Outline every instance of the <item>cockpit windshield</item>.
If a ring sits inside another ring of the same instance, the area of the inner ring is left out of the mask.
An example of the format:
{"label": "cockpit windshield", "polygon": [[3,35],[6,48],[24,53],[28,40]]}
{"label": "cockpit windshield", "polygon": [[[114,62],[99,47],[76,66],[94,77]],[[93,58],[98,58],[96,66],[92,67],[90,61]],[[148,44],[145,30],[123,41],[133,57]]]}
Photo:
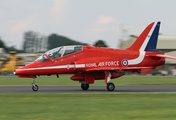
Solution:
{"label": "cockpit windshield", "polygon": [[49,56],[47,57],[53,58],[57,58],[61,57],[61,55],[63,51],[63,47],[59,47],[55,48],[46,52],[45,54]]}
{"label": "cockpit windshield", "polygon": [[45,53],[46,54],[41,56],[37,59],[35,60],[39,62],[45,61],[47,61],[43,59],[47,59],[45,55],[47,55],[49,58],[54,59],[62,57],[66,55],[74,53],[82,50],[82,46],[80,45],[75,45],[73,46],[64,46],[55,48],[50,50]]}
{"label": "cockpit windshield", "polygon": [[48,59],[45,55],[41,55],[40,57],[35,60],[38,62],[43,62],[48,61]]}

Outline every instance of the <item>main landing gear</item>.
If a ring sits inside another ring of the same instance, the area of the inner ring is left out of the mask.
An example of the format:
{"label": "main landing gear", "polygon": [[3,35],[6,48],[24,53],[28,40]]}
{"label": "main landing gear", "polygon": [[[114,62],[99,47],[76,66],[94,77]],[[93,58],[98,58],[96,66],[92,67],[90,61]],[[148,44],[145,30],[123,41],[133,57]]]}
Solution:
{"label": "main landing gear", "polygon": [[82,90],[88,90],[89,88],[89,84],[87,83],[81,83],[81,86]]}
{"label": "main landing gear", "polygon": [[108,91],[114,91],[115,87],[116,86],[112,83],[110,81],[109,84],[108,82],[106,87]]}
{"label": "main landing gear", "polygon": [[32,80],[32,90],[34,91],[38,91],[39,88],[38,85],[35,84],[35,77],[33,77]]}
{"label": "main landing gear", "polygon": [[108,85],[106,87],[108,91],[114,91],[115,87],[115,85],[109,81],[111,81],[111,76],[112,76],[110,71],[105,71],[105,83]]}
{"label": "main landing gear", "polygon": [[[107,83],[106,88],[108,91],[114,91],[115,87],[115,86],[112,82],[108,82],[110,83]],[[85,91],[89,89],[89,84],[85,82],[81,82],[81,89]]]}
{"label": "main landing gear", "polygon": [[[112,83],[111,82],[107,83],[106,89],[109,91],[114,91],[115,87],[116,86]],[[87,90],[89,89],[89,84],[87,83],[81,83],[81,86],[82,90],[86,91]]]}

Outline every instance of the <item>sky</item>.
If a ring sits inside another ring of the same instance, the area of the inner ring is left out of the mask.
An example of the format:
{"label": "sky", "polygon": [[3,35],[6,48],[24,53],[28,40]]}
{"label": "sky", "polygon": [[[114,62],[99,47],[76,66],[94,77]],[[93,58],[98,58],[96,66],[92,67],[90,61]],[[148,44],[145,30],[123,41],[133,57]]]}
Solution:
{"label": "sky", "polygon": [[0,0],[0,36],[7,46],[11,46],[13,45],[20,49],[22,48],[23,38],[24,32],[29,31],[34,31],[39,33],[39,34],[47,36],[53,33],[71,38],[71,39],[90,44],[91,45],[98,40],[104,40],[109,47],[118,48],[121,39],[127,39],[130,34],[139,35],[146,26],[152,22],[161,21],[160,33],[167,35],[176,35],[176,0]]}

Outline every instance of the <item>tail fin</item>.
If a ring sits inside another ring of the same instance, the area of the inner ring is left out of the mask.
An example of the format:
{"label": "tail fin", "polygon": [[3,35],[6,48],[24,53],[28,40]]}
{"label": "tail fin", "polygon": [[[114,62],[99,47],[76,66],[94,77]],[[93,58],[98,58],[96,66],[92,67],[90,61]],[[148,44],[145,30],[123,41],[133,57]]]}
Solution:
{"label": "tail fin", "polygon": [[152,22],[152,23],[148,25],[145,29],[135,41],[129,48],[126,49],[129,50],[134,50],[147,51],[151,51],[156,50],[156,47],[159,33],[160,23],[161,22],[154,23],[156,22]]}

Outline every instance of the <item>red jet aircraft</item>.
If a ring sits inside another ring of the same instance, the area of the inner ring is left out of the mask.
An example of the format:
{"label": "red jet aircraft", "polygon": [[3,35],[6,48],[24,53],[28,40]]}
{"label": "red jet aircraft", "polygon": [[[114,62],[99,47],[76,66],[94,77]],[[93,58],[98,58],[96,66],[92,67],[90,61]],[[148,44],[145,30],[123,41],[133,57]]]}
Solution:
{"label": "red jet aircraft", "polygon": [[80,46],[82,45],[64,46],[58,47],[48,51],[42,55],[33,62],[22,67],[14,71],[14,74],[20,76],[18,77],[23,77],[32,78],[32,87],[33,91],[37,91],[39,88],[35,83],[35,77],[42,75],[48,75],[57,74],[57,78],[59,74],[75,74],[69,79],[81,82],[81,86],[82,90],[89,90],[89,84],[93,84],[95,80],[100,80],[104,79],[107,86],[107,91],[113,91],[115,88],[115,84],[111,83],[111,79],[117,78],[125,75],[125,72],[146,72],[151,70],[165,63],[165,58],[176,59],[176,57],[166,55],[162,52],[156,50],[157,41],[160,27],[160,22],[153,22],[147,26],[144,30],[136,40],[130,47],[124,50],[115,48],[106,48],[94,46]]}

